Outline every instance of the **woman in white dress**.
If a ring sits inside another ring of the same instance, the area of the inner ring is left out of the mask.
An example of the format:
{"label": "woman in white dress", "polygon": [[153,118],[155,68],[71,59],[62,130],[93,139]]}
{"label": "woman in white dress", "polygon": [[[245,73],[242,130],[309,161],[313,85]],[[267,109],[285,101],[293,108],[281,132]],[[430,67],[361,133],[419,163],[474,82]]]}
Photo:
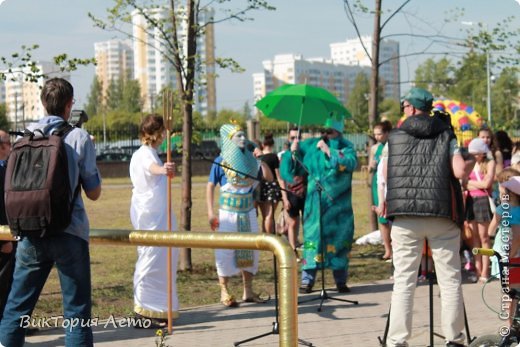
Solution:
{"label": "woman in white dress", "polygon": [[[157,115],[147,115],[140,125],[140,139],[143,145],[133,154],[130,164],[130,175],[133,187],[131,200],[130,215],[133,228],[137,230],[149,230],[166,231],[168,226],[167,199],[167,176],[174,177],[175,163],[162,163],[157,153],[157,149],[163,141],[165,136],[165,129],[162,116]],[[153,328],[165,326],[168,314],[167,300],[168,296],[167,285],[167,247],[137,246],[138,256],[134,276],[134,310],[137,318],[144,318],[151,319]],[[178,255],[178,248],[172,248],[172,315],[174,319],[178,317],[179,304],[177,296],[176,283],[176,275]],[[177,230],[175,217],[172,210],[172,229]]]}

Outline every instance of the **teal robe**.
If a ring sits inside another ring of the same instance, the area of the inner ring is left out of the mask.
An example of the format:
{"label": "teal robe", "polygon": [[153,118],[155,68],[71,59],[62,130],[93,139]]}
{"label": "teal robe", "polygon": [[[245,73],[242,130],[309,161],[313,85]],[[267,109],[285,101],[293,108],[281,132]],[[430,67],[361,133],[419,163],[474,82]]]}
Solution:
{"label": "teal robe", "polygon": [[[286,152],[283,157],[281,167],[281,175],[284,180],[291,182],[292,176],[302,173],[296,160],[292,159],[292,154],[301,160],[309,172],[304,214],[303,227],[304,240],[302,265],[303,269],[312,269],[321,268],[320,214],[324,241],[325,267],[337,270],[348,269],[348,254],[351,250],[354,233],[354,217],[352,207],[352,175],[357,166],[357,158],[353,143],[341,137],[329,141],[329,145],[331,154],[330,158],[315,146],[321,138],[313,138],[300,142],[300,150],[295,153]],[[323,186],[324,190],[321,194],[321,205],[320,202],[317,181]]]}

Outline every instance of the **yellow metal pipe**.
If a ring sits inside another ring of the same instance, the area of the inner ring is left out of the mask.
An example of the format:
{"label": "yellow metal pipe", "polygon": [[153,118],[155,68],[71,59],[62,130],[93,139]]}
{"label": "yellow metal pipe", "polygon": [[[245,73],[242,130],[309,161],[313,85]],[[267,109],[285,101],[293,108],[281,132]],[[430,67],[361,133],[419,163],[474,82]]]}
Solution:
{"label": "yellow metal pipe", "polygon": [[[207,248],[246,249],[272,251],[277,258],[279,281],[279,337],[279,346],[297,346],[298,333],[297,312],[297,269],[296,258],[290,245],[285,239],[272,235],[263,234],[233,233],[170,232],[154,231],[104,230],[97,230],[90,231],[90,238],[93,243],[112,244],[125,244],[174,247],[197,248]],[[0,240],[8,240],[12,238],[7,227],[0,227]]]}

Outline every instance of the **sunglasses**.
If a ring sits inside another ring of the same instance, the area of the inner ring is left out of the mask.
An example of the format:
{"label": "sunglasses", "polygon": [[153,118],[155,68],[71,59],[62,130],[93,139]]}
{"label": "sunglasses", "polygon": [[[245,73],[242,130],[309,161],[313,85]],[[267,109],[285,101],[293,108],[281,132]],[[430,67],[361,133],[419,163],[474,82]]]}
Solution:
{"label": "sunglasses", "polygon": [[334,133],[334,130],[330,128],[326,128],[328,129],[324,129],[320,132],[323,134],[325,134],[330,135]]}
{"label": "sunglasses", "polygon": [[293,141],[296,139],[301,139],[301,137],[297,136],[290,136],[290,140]]}

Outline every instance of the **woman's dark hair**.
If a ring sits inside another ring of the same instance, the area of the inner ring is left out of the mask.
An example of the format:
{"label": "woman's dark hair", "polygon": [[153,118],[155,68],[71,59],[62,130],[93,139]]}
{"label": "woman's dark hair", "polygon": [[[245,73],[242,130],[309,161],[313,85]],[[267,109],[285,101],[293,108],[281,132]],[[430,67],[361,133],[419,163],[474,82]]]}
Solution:
{"label": "woman's dark hair", "polygon": [[390,121],[386,120],[379,122],[374,125],[374,129],[377,128],[381,128],[381,130],[385,133],[387,133],[391,131],[392,129],[392,125]]}
{"label": "woman's dark hair", "polygon": [[165,127],[163,121],[163,117],[157,114],[149,114],[142,120],[139,131],[141,142],[147,145],[154,145],[163,140],[163,134]]}
{"label": "woman's dark hair", "polygon": [[510,160],[512,155],[513,143],[511,139],[508,135],[506,131],[500,130],[495,132],[494,136],[496,140],[496,145],[498,150],[502,153],[504,161],[505,160]]}
{"label": "woman's dark hair", "polygon": [[274,146],[274,142],[273,135],[272,133],[269,133],[264,136],[263,146],[271,147]]}
{"label": "woman's dark hair", "polygon": [[53,78],[46,81],[43,87],[40,95],[40,99],[43,105],[46,110],[48,115],[52,115],[64,117],[65,109],[67,105],[73,98],[73,88],[71,84],[66,80],[62,78]]}

